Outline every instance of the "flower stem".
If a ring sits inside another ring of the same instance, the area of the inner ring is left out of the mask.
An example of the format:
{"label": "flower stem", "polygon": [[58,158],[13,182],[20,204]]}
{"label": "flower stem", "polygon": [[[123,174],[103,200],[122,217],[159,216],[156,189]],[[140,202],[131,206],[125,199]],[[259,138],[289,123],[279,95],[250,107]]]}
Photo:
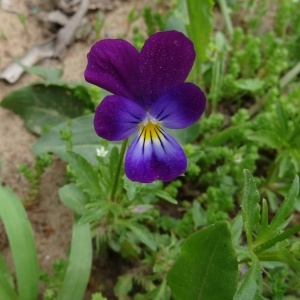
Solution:
{"label": "flower stem", "polygon": [[110,196],[111,201],[113,201],[115,200],[115,196],[117,189],[120,175],[121,167],[122,165],[125,152],[128,141],[128,138],[122,142],[122,144],[121,149],[119,157],[119,159],[115,175],[112,188],[111,197]]}
{"label": "flower stem", "polygon": [[220,7],[225,21],[226,27],[228,33],[230,38],[232,37],[233,33],[233,27],[230,16],[228,11],[228,7],[226,1],[227,0],[219,0]]}

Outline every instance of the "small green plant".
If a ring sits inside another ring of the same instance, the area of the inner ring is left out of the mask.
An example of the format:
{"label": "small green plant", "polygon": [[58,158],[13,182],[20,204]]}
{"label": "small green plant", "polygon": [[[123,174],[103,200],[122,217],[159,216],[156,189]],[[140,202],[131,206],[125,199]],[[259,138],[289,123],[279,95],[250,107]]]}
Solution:
{"label": "small green plant", "polygon": [[31,206],[37,203],[38,199],[40,185],[41,177],[43,174],[46,168],[52,164],[52,159],[50,155],[46,153],[44,154],[36,157],[36,159],[33,170],[29,168],[29,167],[25,165],[20,165],[19,170],[27,180],[28,182],[28,191],[27,195],[24,199],[24,202],[25,206]]}

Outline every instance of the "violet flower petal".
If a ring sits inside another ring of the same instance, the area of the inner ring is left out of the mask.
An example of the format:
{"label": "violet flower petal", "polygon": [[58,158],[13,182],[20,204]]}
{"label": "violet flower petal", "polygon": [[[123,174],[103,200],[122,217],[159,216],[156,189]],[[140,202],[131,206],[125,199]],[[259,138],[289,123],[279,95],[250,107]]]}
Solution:
{"label": "violet flower petal", "polygon": [[138,60],[140,55],[134,46],[126,41],[118,39],[108,39],[99,41],[93,45],[87,56],[88,62],[84,75],[86,81],[102,88],[114,94],[138,101],[141,97],[139,82]]}
{"label": "violet flower petal", "polygon": [[101,137],[107,140],[112,141],[119,141],[125,139],[131,135],[139,129],[139,124],[144,120],[146,116],[146,111],[133,101],[123,97],[119,96],[111,95],[113,96],[106,96],[96,109],[94,120],[94,125],[96,133]]}
{"label": "violet flower petal", "polygon": [[169,90],[164,94],[153,104],[151,108],[150,115],[158,121],[165,127],[173,129],[179,129],[187,127],[191,125],[197,121],[203,113],[205,109],[206,99],[204,94],[199,87],[191,83],[180,83]]}
{"label": "violet flower petal", "polygon": [[149,183],[155,180],[161,180],[167,182],[171,181],[180,175],[184,173],[187,167],[187,160],[184,152],[182,148],[172,136],[160,128],[159,138],[148,139],[140,132],[130,145],[125,158],[125,173],[130,180],[145,183]]}
{"label": "violet flower petal", "polygon": [[193,44],[184,34],[174,31],[170,31],[166,32],[159,32],[152,35],[145,43],[140,54],[140,62],[141,84],[142,89],[147,108],[150,108],[151,104],[162,94],[175,85],[185,81],[191,69],[195,59],[195,52]]}

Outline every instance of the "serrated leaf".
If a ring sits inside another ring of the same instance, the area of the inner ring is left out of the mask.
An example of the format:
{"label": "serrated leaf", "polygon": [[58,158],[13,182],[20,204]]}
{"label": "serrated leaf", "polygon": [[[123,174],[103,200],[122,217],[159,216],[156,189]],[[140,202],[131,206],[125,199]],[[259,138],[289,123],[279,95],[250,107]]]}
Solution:
{"label": "serrated leaf", "polygon": [[[32,228],[28,219],[24,208],[20,200],[10,189],[0,186],[0,215],[6,230],[13,258],[17,281],[17,286],[19,295],[18,299],[23,300],[30,300],[37,299],[38,295],[38,279],[39,277],[37,253]],[[14,299],[14,293],[9,289],[9,285],[2,285],[2,292],[5,291],[13,297],[11,298],[2,298],[5,299]]]}
{"label": "serrated leaf", "polygon": [[65,86],[38,84],[34,84],[10,93],[1,101],[1,106],[12,111],[17,114],[23,119],[28,130],[36,134],[41,134],[42,130],[45,126],[54,126],[67,120],[70,118],[74,118],[83,114],[87,106],[75,93],[75,89]]}
{"label": "serrated leaf", "polygon": [[259,130],[261,131],[253,132],[253,133],[248,135],[247,138],[253,141],[257,141],[262,143],[272,148],[277,149],[281,147],[283,143],[279,136],[274,132],[270,130]]}
{"label": "serrated leaf", "polygon": [[250,246],[252,243],[252,236],[256,226],[257,226],[260,218],[260,208],[259,204],[260,196],[253,178],[249,170],[244,170],[245,183],[244,184],[244,190],[242,202],[242,213],[244,226],[248,243]]}
{"label": "serrated leaf", "polygon": [[242,90],[247,91],[254,92],[262,88],[265,82],[259,79],[240,79],[235,81],[234,82],[235,87],[236,87]]}
{"label": "serrated leaf", "polygon": [[58,300],[82,300],[90,277],[92,262],[92,239],[89,224],[83,224],[73,223],[71,249],[69,258],[69,262],[64,280],[61,288],[58,295]]}
{"label": "serrated leaf", "polygon": [[172,291],[174,298],[179,300],[186,299],[232,300],[237,288],[238,270],[237,262],[234,250],[232,245],[229,227],[226,222],[220,222],[210,226],[195,233],[188,237],[182,246],[181,253],[170,270],[167,275],[167,281]]}
{"label": "serrated leaf", "polygon": [[173,204],[177,204],[177,200],[172,197],[171,195],[164,191],[157,191],[155,194],[156,196]]}
{"label": "serrated leaf", "polygon": [[92,197],[98,197],[101,195],[105,196],[106,192],[105,187],[101,186],[101,182],[100,177],[98,173],[94,168],[85,158],[78,154],[71,151],[67,151],[66,156],[67,160],[71,168],[72,173],[74,174],[77,181],[79,187],[85,192]]}
{"label": "serrated leaf", "polygon": [[195,48],[197,56],[202,62],[207,60],[207,56],[206,52],[210,39],[213,27],[214,19],[213,9],[214,3],[212,0],[203,0],[199,1],[191,0],[186,0],[187,10],[188,12],[189,22],[186,26],[188,34],[194,43]]}
{"label": "serrated leaf", "polygon": [[66,185],[59,189],[58,192],[60,199],[66,207],[70,208],[73,212],[79,215],[83,215],[85,212],[85,206],[88,202],[89,199],[88,199],[87,195],[83,193],[81,189],[80,189],[75,185],[77,184],[70,184]]}
{"label": "serrated leaf", "polygon": [[293,182],[292,186],[287,195],[276,214],[272,220],[270,224],[270,229],[271,231],[275,231],[279,229],[282,229],[282,226],[286,224],[287,219],[291,214],[294,209],[297,198],[299,191],[299,178],[300,177],[296,176]]}
{"label": "serrated leaf", "polygon": [[152,251],[156,251],[157,246],[153,236],[152,234],[145,226],[134,223],[131,223],[126,226],[135,234],[135,235],[142,243],[149,247]]}
{"label": "serrated leaf", "polygon": [[66,161],[66,142],[60,138],[60,133],[62,129],[72,132],[72,151],[82,155],[91,163],[94,165],[98,164],[96,157],[96,149],[100,147],[101,145],[108,150],[114,145],[111,142],[107,147],[107,142],[97,136],[94,129],[93,122],[94,114],[89,115],[83,116],[65,122],[54,127],[47,133],[40,138],[34,145],[32,149],[36,155],[40,155],[44,153],[53,153],[62,159]]}
{"label": "serrated leaf", "polygon": [[253,259],[252,264],[241,283],[233,299],[236,300],[253,300],[254,297],[258,288],[257,282],[260,275],[261,277],[260,264],[258,259]]}

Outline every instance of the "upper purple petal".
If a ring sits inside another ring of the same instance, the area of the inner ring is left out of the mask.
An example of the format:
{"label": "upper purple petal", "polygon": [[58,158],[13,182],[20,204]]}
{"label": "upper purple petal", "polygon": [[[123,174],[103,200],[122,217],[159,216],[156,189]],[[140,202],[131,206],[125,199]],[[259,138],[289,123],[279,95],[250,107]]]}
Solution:
{"label": "upper purple petal", "polygon": [[146,116],[146,112],[138,104],[133,101],[120,96],[113,95],[111,96],[106,96],[97,108],[95,114],[94,121],[94,125],[96,133],[101,137],[110,141],[119,141],[125,139],[138,130],[140,123],[144,120]]}
{"label": "upper purple petal", "polygon": [[93,45],[87,56],[88,62],[84,75],[86,80],[87,81],[100,87],[114,94],[138,101],[141,99],[141,95],[139,81],[139,71],[138,63],[140,55],[136,48],[126,41],[119,39],[107,39],[99,41]]}
{"label": "upper purple petal", "polygon": [[179,129],[187,127],[191,125],[197,121],[203,113],[205,109],[206,99],[204,94],[199,87],[191,83],[180,83],[169,90],[158,99],[152,106],[150,111],[150,115],[161,123],[165,127],[173,129]]}
{"label": "upper purple petal", "polygon": [[159,32],[151,36],[145,43],[140,54],[140,63],[141,85],[144,98],[147,108],[150,108],[151,104],[162,94],[164,93],[173,86],[184,81],[187,77],[192,67],[196,56],[193,44],[184,34],[176,31],[169,31],[167,32]]}
{"label": "upper purple petal", "polygon": [[159,139],[152,138],[148,140],[143,136],[142,132],[133,140],[127,152],[125,160],[125,173],[130,180],[145,183],[149,183],[155,180],[161,180],[167,182],[171,181],[180,175],[184,173],[187,167],[187,160],[184,152],[182,148],[172,136],[160,128]]}

